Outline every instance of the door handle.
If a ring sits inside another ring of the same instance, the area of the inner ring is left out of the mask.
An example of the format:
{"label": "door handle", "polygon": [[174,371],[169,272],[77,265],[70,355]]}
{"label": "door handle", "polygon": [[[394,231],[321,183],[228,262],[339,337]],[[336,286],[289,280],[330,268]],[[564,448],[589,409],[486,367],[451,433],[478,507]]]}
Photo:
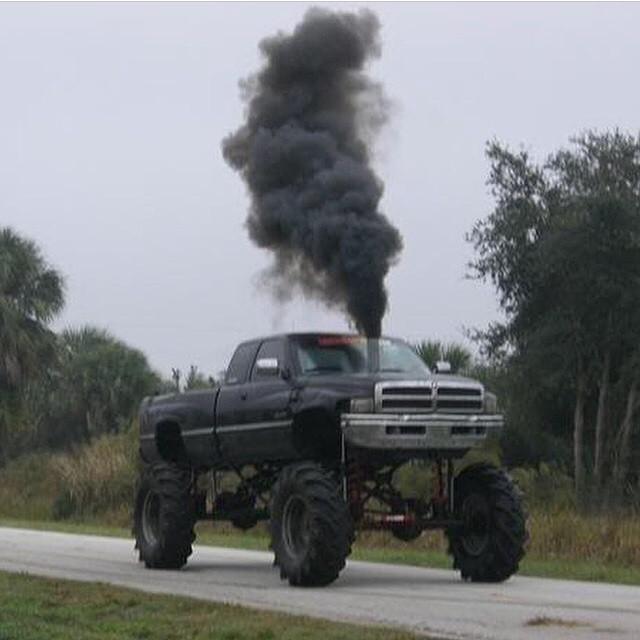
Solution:
{"label": "door handle", "polygon": [[246,400],[247,398],[247,392],[241,392],[240,395],[241,400]]}

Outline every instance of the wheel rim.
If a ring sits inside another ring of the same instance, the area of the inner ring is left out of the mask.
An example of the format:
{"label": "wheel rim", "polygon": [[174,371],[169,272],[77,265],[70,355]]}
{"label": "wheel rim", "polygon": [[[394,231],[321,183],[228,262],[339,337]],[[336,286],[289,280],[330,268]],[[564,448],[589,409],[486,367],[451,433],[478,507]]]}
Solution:
{"label": "wheel rim", "polygon": [[293,495],[288,498],[285,504],[283,514],[283,539],[284,545],[288,554],[294,557],[299,557],[304,554],[308,547],[310,538],[309,521],[309,512],[305,501],[299,496]]}
{"label": "wheel rim", "polygon": [[485,551],[489,543],[490,531],[490,519],[489,504],[484,496],[477,494],[472,494],[464,501],[463,512],[464,532],[462,538],[462,544],[466,553],[472,556],[479,556]]}
{"label": "wheel rim", "polygon": [[152,545],[157,543],[159,535],[160,502],[158,497],[155,493],[149,492],[145,498],[142,511],[142,532],[147,543]]}

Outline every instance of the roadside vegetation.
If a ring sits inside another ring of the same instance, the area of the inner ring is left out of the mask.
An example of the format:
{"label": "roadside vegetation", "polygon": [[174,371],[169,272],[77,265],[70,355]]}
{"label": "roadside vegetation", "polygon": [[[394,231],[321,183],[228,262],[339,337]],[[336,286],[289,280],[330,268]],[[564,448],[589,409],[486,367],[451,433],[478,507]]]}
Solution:
{"label": "roadside vegetation", "polygon": [[373,640],[410,640],[417,637],[412,634],[380,627],[364,627],[309,618],[247,609],[237,606],[210,603],[182,597],[153,595],[127,589],[110,586],[0,573],[0,590],[3,594],[2,613],[0,620],[0,638],[8,640],[65,640],[72,638],[79,640],[119,640],[123,638],[144,638],[148,640],[303,640],[351,640],[365,636]]}
{"label": "roadside vegetation", "polygon": [[[102,437],[83,447],[67,453],[41,453],[22,457],[0,470],[0,525],[130,537],[133,496],[138,464],[135,430],[121,434]],[[527,497],[531,538],[529,548],[520,573],[526,575],[616,582],[640,585],[640,519],[632,513],[584,513],[575,508],[572,478],[551,466],[542,464],[539,470],[516,468],[511,471]],[[386,532],[364,532],[357,539],[352,559],[399,563],[442,568],[451,568],[444,537],[440,532],[425,532],[416,542],[403,543]],[[197,543],[268,550],[269,542],[266,525],[260,525],[245,533],[237,531],[229,524],[198,523]],[[406,467],[398,480],[406,493],[428,491],[430,479],[420,467]]]}
{"label": "roadside vegetation", "polygon": [[[539,164],[524,150],[515,152],[496,142],[488,144],[489,183],[495,208],[472,228],[469,239],[476,253],[468,275],[494,284],[504,321],[470,333],[481,354],[476,358],[465,345],[426,340],[415,345],[416,352],[432,367],[438,360],[450,360],[453,370],[482,380],[498,397],[508,425],[498,443],[474,456],[486,456],[508,467],[525,494],[530,515],[531,543],[523,568],[525,573],[640,583],[640,250],[640,139],[617,131],[601,134],[587,132]],[[96,326],[53,332],[49,326],[64,306],[63,276],[47,263],[36,245],[9,229],[0,229],[0,517],[6,520],[114,527],[120,534],[129,527],[133,489],[138,471],[135,414],[141,397],[155,392],[207,386],[216,382],[192,367],[185,376],[176,368],[168,381],[153,371],[144,355]],[[441,535],[427,533],[409,546],[380,533],[366,533],[358,540],[355,557],[448,566]],[[266,546],[262,528],[240,537],[225,527],[201,526],[204,540]],[[429,479],[418,466],[404,469],[399,480],[406,491],[428,491]]]}
{"label": "roadside vegetation", "polygon": [[555,152],[537,164],[525,150],[514,152],[495,141],[486,148],[490,166],[488,183],[496,205],[490,215],[476,224],[469,237],[477,255],[471,265],[471,275],[495,285],[505,319],[476,334],[490,367],[487,373],[495,382],[509,418],[512,436],[503,453],[510,464],[557,461],[572,472],[576,499],[581,509],[607,509],[638,504],[640,441],[638,425],[640,394],[640,138],[617,131],[601,134],[588,132],[571,140],[571,146]]}

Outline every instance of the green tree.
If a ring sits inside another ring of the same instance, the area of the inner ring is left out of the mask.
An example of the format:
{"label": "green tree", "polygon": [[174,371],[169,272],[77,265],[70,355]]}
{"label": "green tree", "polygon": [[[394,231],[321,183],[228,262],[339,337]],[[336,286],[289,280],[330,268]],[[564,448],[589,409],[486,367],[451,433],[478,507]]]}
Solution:
{"label": "green tree", "polygon": [[[632,425],[635,416],[625,421],[621,402],[613,403],[614,396],[634,396],[637,376],[638,315],[640,310],[640,139],[617,132],[601,134],[588,133],[572,140],[573,146],[551,155],[543,165],[536,165],[525,151],[515,153],[495,142],[488,145],[487,154],[491,163],[489,181],[496,204],[490,216],[476,224],[470,235],[478,256],[471,266],[474,276],[494,282],[507,321],[491,326],[483,335],[485,352],[528,373],[530,384],[542,391],[553,387],[560,397],[569,386],[573,409],[571,434],[576,491],[584,494],[588,469],[594,469],[595,485],[600,485],[615,456],[614,433],[628,433],[629,427],[612,428],[616,421]],[[587,446],[587,424],[595,424],[593,446]],[[588,463],[587,452],[592,453],[592,463]]]}
{"label": "green tree", "polygon": [[212,376],[207,377],[200,371],[199,371],[197,366],[191,365],[185,380],[185,391],[200,389],[206,389],[215,386],[216,382]]}
{"label": "green tree", "polygon": [[436,340],[424,340],[414,344],[413,347],[418,356],[423,360],[431,370],[435,370],[438,361],[443,361],[450,362],[452,373],[459,373],[467,371],[471,367],[472,361],[472,354],[464,345],[457,343],[446,343]]}
{"label": "green tree", "polygon": [[54,354],[54,335],[47,326],[62,310],[64,303],[63,280],[61,274],[47,264],[35,243],[22,237],[9,228],[2,228],[0,232],[0,389],[15,389],[39,374],[46,358]]}
{"label": "green tree", "polygon": [[472,363],[472,354],[464,345],[457,343],[448,343],[443,346],[441,357],[442,360],[450,363],[452,372],[455,373],[463,373],[468,371]]}
{"label": "green tree", "polygon": [[62,310],[64,302],[64,288],[62,276],[46,262],[41,252],[35,243],[21,236],[10,228],[0,228],[0,463],[11,455],[25,428],[23,395],[28,384],[38,378],[55,357],[55,336],[47,326]]}
{"label": "green tree", "polygon": [[141,399],[146,395],[152,394],[161,384],[159,377],[152,371],[143,353],[130,347],[103,330],[92,327],[84,327],[79,329],[67,329],[59,336],[59,366],[50,378],[49,385],[40,400],[41,414],[41,432],[48,446],[58,447],[104,434],[118,432],[127,428],[136,414]]}
{"label": "green tree", "polygon": [[413,344],[413,348],[416,353],[431,370],[434,370],[437,362],[441,359],[442,345],[441,341],[431,340],[424,340]]}

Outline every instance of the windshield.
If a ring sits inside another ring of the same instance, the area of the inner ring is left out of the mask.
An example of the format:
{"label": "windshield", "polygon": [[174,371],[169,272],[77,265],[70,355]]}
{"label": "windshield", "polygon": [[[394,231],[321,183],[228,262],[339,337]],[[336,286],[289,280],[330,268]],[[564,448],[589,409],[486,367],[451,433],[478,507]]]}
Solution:
{"label": "windshield", "polygon": [[[429,373],[429,369],[408,344],[400,340],[383,338],[372,341],[360,336],[348,336],[332,335],[328,336],[295,336],[294,342],[298,368],[303,375],[315,375],[336,373],[353,374],[373,372],[409,374],[416,377],[423,378]],[[375,345],[379,346],[377,354],[373,350]]]}

